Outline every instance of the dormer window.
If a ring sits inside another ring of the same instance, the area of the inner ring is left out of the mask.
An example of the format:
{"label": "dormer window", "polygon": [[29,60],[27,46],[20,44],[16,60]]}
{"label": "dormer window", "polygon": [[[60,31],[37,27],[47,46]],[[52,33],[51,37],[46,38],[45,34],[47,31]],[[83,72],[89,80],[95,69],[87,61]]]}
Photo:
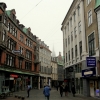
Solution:
{"label": "dormer window", "polygon": [[7,21],[7,17],[5,16],[4,16],[4,23],[5,25]]}

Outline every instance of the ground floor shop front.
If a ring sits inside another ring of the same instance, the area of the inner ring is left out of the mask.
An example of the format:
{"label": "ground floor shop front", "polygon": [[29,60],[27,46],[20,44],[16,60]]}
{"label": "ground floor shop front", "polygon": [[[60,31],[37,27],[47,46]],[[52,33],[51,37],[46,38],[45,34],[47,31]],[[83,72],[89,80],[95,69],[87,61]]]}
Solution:
{"label": "ground floor shop front", "polygon": [[1,92],[5,91],[5,88],[8,88],[8,90],[13,91],[15,91],[26,90],[26,86],[29,84],[33,87],[31,88],[37,87],[38,89],[38,77],[40,76],[36,75],[38,76],[34,75],[22,74],[11,72],[4,71],[0,71],[0,88],[1,86],[0,91]]}
{"label": "ground floor shop front", "polygon": [[83,78],[83,94],[86,96],[99,97],[99,91],[100,83],[100,79],[97,77],[90,77],[88,78]]}

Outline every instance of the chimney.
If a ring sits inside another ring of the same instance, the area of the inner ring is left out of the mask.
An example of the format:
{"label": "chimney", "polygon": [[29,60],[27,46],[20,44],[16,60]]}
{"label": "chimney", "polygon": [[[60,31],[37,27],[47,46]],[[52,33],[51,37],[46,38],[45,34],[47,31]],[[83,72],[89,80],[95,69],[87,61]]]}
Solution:
{"label": "chimney", "polygon": [[31,32],[31,28],[29,26],[28,31]]}
{"label": "chimney", "polygon": [[6,10],[7,6],[4,2],[1,2],[0,5],[4,11]]}

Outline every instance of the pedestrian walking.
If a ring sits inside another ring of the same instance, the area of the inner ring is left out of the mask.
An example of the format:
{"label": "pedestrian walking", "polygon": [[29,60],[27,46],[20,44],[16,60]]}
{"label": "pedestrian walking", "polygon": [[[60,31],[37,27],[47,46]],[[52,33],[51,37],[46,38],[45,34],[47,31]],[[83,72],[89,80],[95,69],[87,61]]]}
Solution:
{"label": "pedestrian walking", "polygon": [[44,96],[45,95],[46,100],[49,100],[50,96],[50,91],[51,89],[48,84],[44,87],[43,92]]}
{"label": "pedestrian walking", "polygon": [[60,94],[62,98],[63,94],[64,88],[62,84],[61,83],[59,90],[60,88]]}
{"label": "pedestrian walking", "polygon": [[73,96],[74,98],[75,96],[75,92],[76,94],[75,87],[73,84],[71,89]]}
{"label": "pedestrian walking", "polygon": [[31,88],[32,88],[30,84],[28,84],[27,87],[27,97],[31,96],[30,95],[30,92]]}
{"label": "pedestrian walking", "polygon": [[65,86],[64,93],[65,91],[65,96],[69,95],[68,94],[68,90],[69,90],[67,83]]}

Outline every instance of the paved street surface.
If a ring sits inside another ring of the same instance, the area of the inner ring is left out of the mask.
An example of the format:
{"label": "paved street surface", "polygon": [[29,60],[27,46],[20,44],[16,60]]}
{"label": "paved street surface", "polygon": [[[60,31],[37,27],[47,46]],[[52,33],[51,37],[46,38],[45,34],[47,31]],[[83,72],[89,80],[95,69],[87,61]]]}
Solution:
{"label": "paved street surface", "polygon": [[[31,89],[30,96],[31,97],[27,98],[27,92],[25,91],[17,92],[13,94],[13,97],[8,97],[5,99],[0,99],[1,100],[22,100],[14,97],[16,93],[17,94],[23,96],[25,96],[25,100],[45,100],[45,98],[43,94],[43,89],[39,90],[34,90],[36,89],[32,90]],[[59,91],[58,91],[54,89],[51,90],[50,100],[99,100],[99,99],[91,97],[86,97],[78,95],[75,96],[77,97],[73,97],[71,93],[66,97],[65,96],[63,93],[63,97],[60,97]]]}

